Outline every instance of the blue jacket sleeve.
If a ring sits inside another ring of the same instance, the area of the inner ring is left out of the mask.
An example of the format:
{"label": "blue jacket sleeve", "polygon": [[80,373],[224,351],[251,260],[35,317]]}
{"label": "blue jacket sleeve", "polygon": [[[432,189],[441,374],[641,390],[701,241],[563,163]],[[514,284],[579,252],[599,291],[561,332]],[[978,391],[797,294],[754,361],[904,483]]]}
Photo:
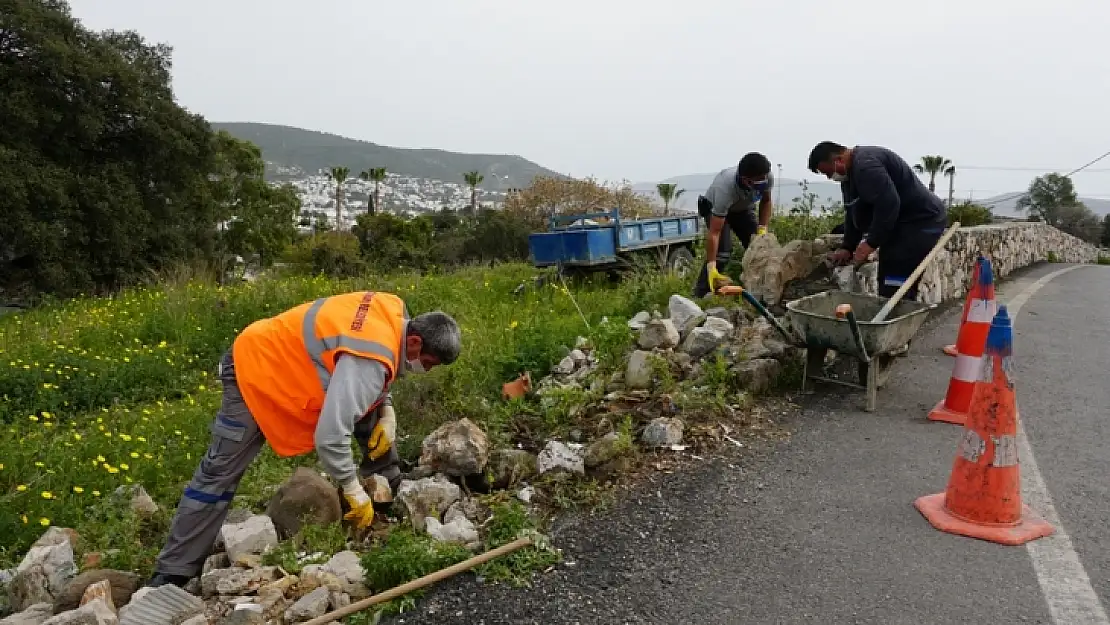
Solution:
{"label": "blue jacket sleeve", "polygon": [[900,198],[893,181],[883,165],[878,160],[870,158],[856,163],[854,180],[860,201],[868,203],[872,208],[872,218],[867,237],[868,244],[872,247],[878,249],[887,241],[897,222],[900,210]]}

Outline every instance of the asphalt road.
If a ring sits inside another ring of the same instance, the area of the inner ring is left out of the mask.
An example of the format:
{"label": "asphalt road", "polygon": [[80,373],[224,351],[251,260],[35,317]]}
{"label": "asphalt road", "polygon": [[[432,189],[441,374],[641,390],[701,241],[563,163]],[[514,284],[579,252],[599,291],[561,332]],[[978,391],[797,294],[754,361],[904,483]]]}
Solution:
{"label": "asphalt road", "polygon": [[609,511],[560,522],[551,534],[569,561],[525,589],[483,586],[467,575],[432,589],[414,612],[387,620],[392,623],[496,624],[749,623],[873,623],[877,624],[1038,623],[1106,625],[1105,610],[1110,604],[1110,452],[1106,445],[1110,399],[1110,267],[1085,266],[1055,277],[1023,302],[1014,298],[1062,265],[1045,265],[999,287],[999,302],[1021,304],[1015,327],[1017,401],[1035,460],[1021,456],[1025,503],[1046,509],[1061,532],[1032,546],[1010,547],[945,534],[932,528],[913,507],[914,498],[945,489],[961,427],[925,421],[928,410],[943,397],[953,361],[939,351],[956,337],[959,308],[942,313],[919,334],[908,357],[899,360],[873,414],[860,410],[862,397],[826,387],[801,400],[802,410],[786,419],[792,438],[753,449],[725,451],[727,455],[691,465],[674,475],[656,474]]}

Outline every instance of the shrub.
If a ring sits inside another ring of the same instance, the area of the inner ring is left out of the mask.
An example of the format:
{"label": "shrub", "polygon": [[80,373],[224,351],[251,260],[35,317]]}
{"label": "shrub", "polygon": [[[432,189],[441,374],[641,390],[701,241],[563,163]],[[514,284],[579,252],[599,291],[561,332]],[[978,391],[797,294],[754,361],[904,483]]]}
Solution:
{"label": "shrub", "polygon": [[948,224],[951,225],[958,221],[964,227],[968,227],[989,224],[993,222],[993,214],[989,208],[970,202],[959,203],[948,208]]}

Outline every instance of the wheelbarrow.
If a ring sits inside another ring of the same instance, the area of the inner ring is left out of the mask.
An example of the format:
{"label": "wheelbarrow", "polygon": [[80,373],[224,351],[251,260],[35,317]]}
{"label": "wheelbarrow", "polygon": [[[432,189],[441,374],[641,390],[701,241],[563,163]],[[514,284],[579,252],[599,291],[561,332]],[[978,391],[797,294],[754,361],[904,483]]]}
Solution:
{"label": "wheelbarrow", "polygon": [[[762,315],[783,337],[787,343],[807,350],[802,386],[803,391],[813,390],[812,380],[819,380],[866,391],[866,410],[870,412],[876,409],[878,389],[885,384],[897,350],[908,343],[924,323],[936,305],[905,301],[896,302],[877,322],[873,320],[879,312],[889,307],[891,300],[882,297],[839,291],[830,291],[806,297],[786,303],[786,327],[782,324],[749,292],[738,286],[728,286],[718,290],[721,295],[739,295]],[[858,383],[823,375],[826,355],[830,349],[857,361]],[[860,322],[857,317],[872,320]]]}
{"label": "wheelbarrow", "polygon": [[[793,344],[806,349],[806,359],[802,385],[803,391],[811,391],[813,379],[865,390],[867,412],[876,410],[878,388],[885,385],[891,365],[896,357],[894,353],[907,344],[922,326],[936,305],[907,301],[898,302],[883,321],[861,321],[857,318],[872,319],[890,300],[881,297],[838,291],[829,291],[789,302],[786,306],[786,318],[795,335],[788,338]],[[823,376],[825,358],[829,349],[857,360],[858,383]]]}
{"label": "wheelbarrow", "polygon": [[[871,412],[876,408],[878,389],[884,385],[896,352],[916,334],[936,305],[902,300],[904,296],[961,225],[957,220],[946,229],[930,251],[891,298],[839,291],[830,291],[801,298],[786,304],[786,319],[793,332],[783,327],[753,295],[739,286],[726,286],[717,291],[722,294],[738,294],[758,311],[790,344],[806,349],[806,360],[802,386],[804,392],[812,389],[811,380],[818,380],[866,390],[866,411]],[[857,360],[858,383],[823,376],[824,361],[829,349]],[[857,317],[868,320],[859,322]]]}

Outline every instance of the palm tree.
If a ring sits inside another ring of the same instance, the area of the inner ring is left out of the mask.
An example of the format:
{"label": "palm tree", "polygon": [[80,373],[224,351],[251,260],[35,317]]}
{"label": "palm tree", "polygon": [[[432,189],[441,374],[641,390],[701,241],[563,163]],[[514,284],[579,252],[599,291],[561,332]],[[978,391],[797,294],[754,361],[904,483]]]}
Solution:
{"label": "palm tree", "polygon": [[477,171],[472,171],[470,172],[466,172],[463,176],[466,183],[470,186],[471,192],[470,211],[472,216],[476,216],[477,210],[477,202],[476,187],[483,182],[484,176]]}
{"label": "palm tree", "polygon": [[336,197],[336,230],[341,231],[344,229],[343,205],[344,196],[343,191],[343,186],[348,178],[350,173],[349,167],[341,166],[335,166],[330,169],[329,176],[336,184],[335,199]]}
{"label": "palm tree", "polygon": [[949,178],[948,208],[952,207],[954,200],[954,180],[956,173],[956,169],[954,165],[949,164],[943,171],[943,175]]}
{"label": "palm tree", "polygon": [[685,193],[686,189],[677,189],[677,184],[671,183],[658,183],[657,190],[664,203],[664,216],[669,215],[670,209],[670,203],[678,198]]}
{"label": "palm tree", "polygon": [[369,208],[368,212],[372,215],[376,214],[377,210],[380,206],[380,186],[386,177],[386,167],[377,167],[364,170],[359,174],[359,178],[365,181],[372,181],[374,184],[374,190],[372,204]]}
{"label": "palm tree", "polygon": [[919,173],[929,173],[929,190],[935,193],[935,179],[937,175],[942,173],[953,164],[948,159],[938,155],[927,155],[922,157],[920,163],[914,165],[914,170]]}

